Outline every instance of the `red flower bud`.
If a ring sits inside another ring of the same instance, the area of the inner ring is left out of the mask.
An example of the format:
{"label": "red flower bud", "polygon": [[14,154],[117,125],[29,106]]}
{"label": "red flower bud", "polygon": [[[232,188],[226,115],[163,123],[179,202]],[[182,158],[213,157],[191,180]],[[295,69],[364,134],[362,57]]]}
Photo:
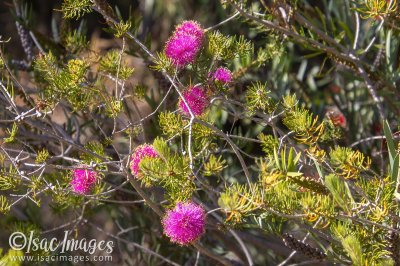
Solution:
{"label": "red flower bud", "polygon": [[347,121],[345,117],[341,111],[336,107],[328,107],[327,110],[326,115],[332,122],[335,126],[339,126],[343,128],[346,128],[347,124]]}

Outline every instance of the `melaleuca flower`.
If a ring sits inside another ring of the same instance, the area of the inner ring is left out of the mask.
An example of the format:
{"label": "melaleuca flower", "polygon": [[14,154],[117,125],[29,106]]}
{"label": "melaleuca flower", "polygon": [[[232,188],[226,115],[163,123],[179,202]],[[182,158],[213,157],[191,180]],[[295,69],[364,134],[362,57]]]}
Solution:
{"label": "melaleuca flower", "polygon": [[165,48],[165,53],[168,58],[172,59],[175,65],[179,67],[183,67],[186,65],[195,61],[197,55],[201,48],[204,36],[204,32],[198,23],[191,21],[185,21],[177,27],[173,35],[167,42]]}
{"label": "melaleuca flower", "polygon": [[138,146],[135,150],[131,158],[131,160],[130,167],[132,172],[136,177],[139,173],[139,164],[141,160],[145,157],[149,157],[153,158],[157,157],[157,153],[154,148],[151,145],[145,144],[144,145]]}
{"label": "melaleuca flower", "polygon": [[212,76],[215,81],[217,81],[221,82],[225,84],[231,82],[232,80],[232,74],[230,70],[226,68],[220,67],[214,72],[213,76]]}
{"label": "melaleuca flower", "polygon": [[204,36],[204,31],[199,23],[194,21],[185,21],[181,23],[181,24],[177,26],[175,30],[174,35],[192,35],[196,37],[200,40],[202,40]]}
{"label": "melaleuca flower", "polygon": [[201,43],[196,36],[192,35],[177,35],[170,38],[167,43],[165,48],[165,52],[167,57],[172,59],[175,65],[179,67],[182,67],[190,63],[193,63],[201,47]]}
{"label": "melaleuca flower", "polygon": [[204,233],[205,229],[205,213],[202,207],[191,202],[184,203],[177,203],[174,209],[168,210],[165,216],[162,221],[163,226],[164,230],[164,234],[169,237],[171,241],[177,243],[181,245],[187,245],[195,241]]}
{"label": "melaleuca flower", "polygon": [[72,189],[75,193],[82,194],[88,194],[95,184],[97,179],[97,173],[94,171],[86,169],[74,169],[72,172],[73,179],[70,183]]}
{"label": "melaleuca flower", "polygon": [[184,100],[185,98],[186,103],[182,99],[181,98],[179,103],[180,109],[187,115],[191,114],[190,113],[187,105],[188,104],[190,109],[195,116],[203,114],[204,111],[208,105],[209,101],[208,99],[207,92],[201,86],[197,86],[195,87],[191,87],[184,91],[183,94]]}

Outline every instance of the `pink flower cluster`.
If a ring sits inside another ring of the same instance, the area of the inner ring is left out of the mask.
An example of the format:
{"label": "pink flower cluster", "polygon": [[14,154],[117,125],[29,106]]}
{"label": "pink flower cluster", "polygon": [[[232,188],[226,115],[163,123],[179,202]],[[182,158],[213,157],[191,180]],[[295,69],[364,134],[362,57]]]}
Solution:
{"label": "pink flower cluster", "polygon": [[184,21],[176,27],[174,34],[177,35],[191,35],[196,37],[201,40],[204,36],[204,31],[199,23],[194,21]]}
{"label": "pink flower cluster", "polygon": [[72,190],[76,193],[84,195],[85,194],[89,193],[95,184],[97,179],[97,174],[95,171],[84,169],[74,169],[72,173],[73,177],[72,181],[70,183]]}
{"label": "pink flower cluster", "polygon": [[136,176],[138,176],[139,172],[139,164],[141,160],[145,157],[149,157],[154,158],[158,156],[156,151],[155,150],[152,146],[147,144],[143,144],[143,145],[137,147],[134,152],[131,158],[130,168],[131,168],[132,173]]}
{"label": "pink flower cluster", "polygon": [[204,233],[205,229],[205,213],[204,209],[200,206],[191,202],[187,202],[185,203],[177,203],[174,209],[168,210],[165,216],[162,221],[163,226],[164,230],[164,234],[169,237],[171,241],[177,243],[181,245],[187,245],[195,241]]}
{"label": "pink flower cluster", "polygon": [[168,58],[172,59],[175,65],[179,67],[183,67],[190,63],[194,62],[199,51],[200,51],[204,37],[204,31],[198,23],[194,21],[185,21],[178,25],[174,33],[167,42],[165,48],[165,53]]}
{"label": "pink flower cluster", "polygon": [[187,115],[190,115],[189,108],[195,116],[197,116],[203,114],[205,109],[207,108],[209,102],[207,93],[203,87],[199,86],[194,86],[196,87],[190,87],[183,92],[183,97],[185,100],[184,102],[181,98],[179,104],[181,110]]}
{"label": "pink flower cluster", "polygon": [[226,68],[222,67],[218,67],[220,68],[217,68],[215,72],[214,72],[212,76],[215,81],[218,81],[222,83],[226,84],[232,81],[232,74],[230,70]]}

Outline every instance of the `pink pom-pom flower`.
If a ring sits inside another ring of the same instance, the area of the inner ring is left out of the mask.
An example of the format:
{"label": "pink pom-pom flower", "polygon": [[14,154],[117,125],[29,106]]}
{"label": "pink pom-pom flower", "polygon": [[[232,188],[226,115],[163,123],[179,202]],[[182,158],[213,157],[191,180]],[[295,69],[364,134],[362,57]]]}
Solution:
{"label": "pink pom-pom flower", "polygon": [[180,108],[186,115],[190,115],[189,108],[195,116],[197,116],[203,114],[205,109],[207,108],[209,102],[207,93],[204,88],[200,86],[195,86],[197,87],[191,87],[186,90],[183,92],[183,96],[186,102],[186,104],[181,98],[179,104]]}
{"label": "pink pom-pom flower", "polygon": [[152,146],[147,144],[143,144],[143,145],[138,146],[132,156],[131,159],[130,167],[132,172],[135,176],[138,176],[139,172],[139,164],[142,159],[146,157],[149,157],[154,158],[158,156],[156,151],[155,150]]}
{"label": "pink pom-pom flower", "polygon": [[84,195],[85,194],[89,193],[95,184],[97,179],[97,173],[94,171],[86,169],[74,169],[72,172],[73,179],[70,183],[72,190],[76,193]]}
{"label": "pink pom-pom flower", "polygon": [[166,56],[172,59],[174,64],[179,67],[183,67],[188,64],[194,62],[199,51],[201,46],[201,44],[195,36],[191,35],[178,35],[170,38],[166,45],[165,50]]}
{"label": "pink pom-pom flower", "polygon": [[174,35],[191,35],[196,37],[200,40],[202,40],[204,36],[204,31],[199,23],[194,21],[183,21],[182,23],[177,26],[175,30]]}
{"label": "pink pom-pom flower", "polygon": [[185,21],[177,27],[174,33],[167,42],[165,48],[165,53],[168,58],[172,59],[173,63],[178,67],[183,67],[186,65],[195,61],[197,55],[201,48],[203,40],[204,35],[204,31],[199,24],[193,21]]}
{"label": "pink pom-pom flower", "polygon": [[205,229],[205,213],[204,209],[200,206],[191,202],[187,202],[185,203],[177,203],[174,209],[168,210],[165,216],[162,221],[163,226],[164,230],[164,234],[169,237],[172,242],[177,243],[181,245],[187,245],[197,240],[204,233]]}
{"label": "pink pom-pom flower", "polygon": [[230,70],[226,68],[222,67],[218,67],[220,68],[217,68],[213,75],[213,79],[222,83],[226,84],[232,81],[232,74]]}

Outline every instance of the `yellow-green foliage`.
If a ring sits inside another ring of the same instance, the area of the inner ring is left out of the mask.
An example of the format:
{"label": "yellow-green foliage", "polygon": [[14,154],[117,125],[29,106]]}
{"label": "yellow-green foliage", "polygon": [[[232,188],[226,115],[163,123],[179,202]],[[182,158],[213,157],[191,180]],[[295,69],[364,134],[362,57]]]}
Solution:
{"label": "yellow-green foliage", "polygon": [[349,213],[351,213],[352,209],[354,206],[354,200],[351,193],[347,183],[339,177],[333,174],[329,175],[325,177],[325,182],[326,186],[331,193],[335,202],[344,210]]}
{"label": "yellow-green foliage", "polygon": [[114,35],[118,38],[122,37],[123,36],[131,29],[132,25],[130,21],[125,21],[127,22],[121,21],[119,23],[115,24],[113,29],[114,31]]}
{"label": "yellow-green foliage", "polygon": [[362,18],[366,19],[371,18],[375,19],[382,18],[396,12],[398,8],[397,0],[390,1],[384,0],[364,0],[366,1],[362,1],[362,3],[358,9],[357,9],[361,14]]}
{"label": "yellow-green foliage", "polygon": [[123,55],[120,50],[111,50],[103,57],[102,58],[100,62],[100,71],[103,71],[109,74],[115,78],[117,78],[121,80],[125,80],[129,78],[133,73],[134,72],[134,68],[128,66],[128,64],[124,62],[123,57],[122,59]]}
{"label": "yellow-green foliage", "polygon": [[0,190],[8,190],[16,188],[20,183],[21,182],[21,178],[18,173],[18,172],[13,165],[8,166],[10,167],[6,167],[2,166],[0,170]]}
{"label": "yellow-green foliage", "polygon": [[[8,250],[7,253],[3,254],[3,250],[1,248],[0,251],[0,257],[1,255],[0,261],[0,265],[14,266],[18,266],[22,265],[22,258],[24,255],[23,251],[11,249]],[[21,260],[17,258],[21,256]]]}
{"label": "yellow-green foliage", "polygon": [[353,151],[352,149],[345,147],[340,147],[338,146],[331,150],[330,155],[330,160],[332,164],[340,175],[347,179],[354,179],[358,178],[361,171],[369,169],[371,162],[369,158],[364,156],[361,152],[357,151]]}
{"label": "yellow-green foliage", "polygon": [[252,186],[249,188],[245,186],[237,184],[233,184],[233,185],[227,188],[220,196],[218,203],[221,208],[226,212],[227,216],[226,222],[236,223],[240,223],[245,216],[250,214],[252,211],[256,210],[262,206],[263,202],[262,195],[260,192],[260,188],[256,185]]}
{"label": "yellow-green foliage", "polygon": [[153,143],[153,147],[157,151],[158,157],[154,158],[148,157],[143,158],[139,163],[140,171],[138,177],[144,185],[148,186],[161,185],[166,191],[166,196],[170,201],[171,204],[181,201],[186,201],[190,199],[196,187],[190,172],[189,165],[189,158],[172,151],[164,140],[160,138],[156,138]]}
{"label": "yellow-green foliage", "polygon": [[217,157],[213,154],[211,154],[207,162],[204,163],[204,175],[207,176],[218,175],[223,169],[227,167],[226,162],[222,157],[222,156]]}
{"label": "yellow-green foliage", "polygon": [[304,214],[306,214],[306,219],[310,221],[310,222],[314,222],[317,218],[321,216],[326,217],[334,217],[335,213],[334,207],[333,200],[329,195],[324,195],[312,193],[304,193],[300,199],[301,205],[303,209]]}
{"label": "yellow-green foliage", "polygon": [[36,158],[35,163],[39,164],[43,163],[48,159],[49,155],[49,154],[48,150],[44,149],[43,149],[39,151]]}
{"label": "yellow-green foliage", "polygon": [[4,195],[0,195],[0,213],[7,213],[10,209],[10,205],[7,200],[7,199]]}
{"label": "yellow-green foliage", "polygon": [[18,131],[18,128],[17,123],[13,123],[12,129],[10,130],[8,129],[6,130],[8,135],[9,135],[8,137],[4,138],[4,142],[6,143],[10,143],[14,141]]}
{"label": "yellow-green foliage", "polygon": [[89,65],[86,61],[79,59],[70,59],[65,66],[58,65],[57,60],[51,52],[40,56],[35,61],[34,66],[38,81],[42,80],[44,84],[43,92],[47,102],[54,104],[62,99],[66,99],[72,106],[76,110],[80,110],[87,107],[92,99],[93,91],[87,83],[86,80],[86,76]]}
{"label": "yellow-green foliage", "polygon": [[88,47],[89,43],[86,38],[85,34],[80,30],[74,30],[72,31],[67,31],[66,34],[62,35],[62,41],[65,47],[70,53],[75,54],[80,53],[80,52]]}
{"label": "yellow-green foliage", "polygon": [[257,111],[261,111],[267,113],[271,113],[275,110],[276,106],[275,102],[273,100],[270,95],[270,91],[268,90],[266,85],[259,82],[257,82],[248,87],[245,99],[246,101],[246,106],[250,112],[250,113],[254,113]]}
{"label": "yellow-green foliage", "polygon": [[159,121],[160,129],[163,133],[165,135],[169,138],[171,138],[182,133],[185,126],[186,126],[187,122],[183,120],[180,114],[178,114],[171,112],[164,112],[159,114]]}
{"label": "yellow-green foliage", "polygon": [[214,58],[218,60],[227,60],[232,59],[238,56],[238,57],[245,56],[248,52],[253,50],[253,46],[251,42],[245,40],[243,36],[237,38],[233,36],[226,36],[218,31],[214,31],[208,35],[208,52],[213,55]]}
{"label": "yellow-green foliage", "polygon": [[274,136],[270,135],[266,135],[262,133],[258,136],[258,138],[261,142],[261,144],[263,151],[267,154],[265,155],[269,156],[273,155],[275,149],[279,146],[279,142],[278,141]]}
{"label": "yellow-green foliage", "polygon": [[312,144],[316,143],[324,132],[324,123],[318,123],[318,116],[314,117],[310,112],[310,111],[303,108],[297,107],[287,112],[283,120],[283,122],[288,128],[296,133],[296,138],[299,142],[311,145]]}
{"label": "yellow-green foliage", "polygon": [[64,0],[62,6],[62,11],[65,18],[79,18],[85,14],[90,12],[92,7],[92,4],[90,0]]}

